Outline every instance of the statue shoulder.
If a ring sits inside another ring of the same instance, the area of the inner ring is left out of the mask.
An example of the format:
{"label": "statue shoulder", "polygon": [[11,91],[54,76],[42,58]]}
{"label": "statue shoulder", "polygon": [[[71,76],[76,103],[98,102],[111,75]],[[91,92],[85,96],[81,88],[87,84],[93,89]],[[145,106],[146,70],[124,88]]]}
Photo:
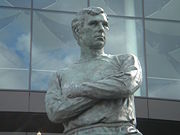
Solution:
{"label": "statue shoulder", "polygon": [[75,71],[76,68],[77,70],[77,65],[75,64],[71,64],[73,65],[70,65],[64,68],[57,70],[56,73],[58,75],[62,77],[60,78],[62,78],[70,74]]}
{"label": "statue shoulder", "polygon": [[116,57],[120,60],[126,61],[126,60],[130,61],[128,60],[134,60],[132,61],[136,60],[134,61],[138,60],[137,56],[133,55],[135,54],[127,53],[129,54],[119,54],[114,56]]}
{"label": "statue shoulder", "polygon": [[135,63],[139,61],[137,57],[138,56],[133,55],[135,54],[127,53],[129,54],[121,54],[113,55],[109,55],[109,57],[112,61],[121,66],[123,64],[125,64],[130,63],[128,64],[132,63]]}
{"label": "statue shoulder", "polygon": [[68,73],[69,68],[68,67],[64,68],[63,68],[56,71],[56,75],[60,76],[64,76],[62,75],[66,74],[67,71]]}

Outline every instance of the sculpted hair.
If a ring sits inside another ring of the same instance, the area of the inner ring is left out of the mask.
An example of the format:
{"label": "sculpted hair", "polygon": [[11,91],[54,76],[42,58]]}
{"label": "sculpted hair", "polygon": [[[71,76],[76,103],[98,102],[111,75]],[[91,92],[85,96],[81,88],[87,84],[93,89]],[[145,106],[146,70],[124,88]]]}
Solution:
{"label": "sculpted hair", "polygon": [[77,13],[76,17],[72,20],[71,26],[72,28],[73,34],[76,40],[78,41],[81,27],[83,27],[85,19],[85,16],[89,15],[93,16],[101,14],[105,14],[107,18],[107,15],[102,8],[98,7],[87,7],[89,8],[84,8],[84,9]]}

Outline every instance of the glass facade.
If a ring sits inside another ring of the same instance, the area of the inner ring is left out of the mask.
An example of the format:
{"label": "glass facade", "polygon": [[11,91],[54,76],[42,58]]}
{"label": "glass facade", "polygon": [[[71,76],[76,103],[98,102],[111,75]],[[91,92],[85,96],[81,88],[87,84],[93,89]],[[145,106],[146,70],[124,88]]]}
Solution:
{"label": "glass facade", "polygon": [[31,6],[31,0],[1,0],[0,2],[0,6],[14,7],[19,7],[30,8]]}
{"label": "glass facade", "polygon": [[0,8],[0,88],[5,89],[28,89],[29,71],[30,55],[30,10],[18,9],[9,8],[11,9],[4,8]]}
{"label": "glass facade", "polygon": [[135,0],[137,1],[131,0],[113,0],[113,2],[110,0],[90,0],[90,6],[95,6],[102,7],[105,11],[107,14],[111,15],[128,16],[138,17],[142,17],[142,0]]}
{"label": "glass facade", "polygon": [[54,71],[67,66],[78,60],[80,51],[71,31],[71,21],[78,10],[91,6],[99,6],[103,8],[108,15],[110,30],[108,34],[107,43],[105,47],[105,53],[117,54],[132,53],[139,57],[143,71],[143,86],[136,92],[136,96],[150,97],[180,100],[180,34],[180,16],[178,13],[180,9],[180,4],[179,0],[110,0],[27,0],[1,0],[0,3],[0,84],[0,90],[7,90],[46,91],[48,86],[48,81]]}
{"label": "glass facade", "polygon": [[146,21],[146,39],[147,43],[146,46],[147,65],[149,96],[152,97],[180,99],[180,94],[179,90],[180,86],[180,23],[175,22],[155,21],[148,21],[150,20]]}
{"label": "glass facade", "polygon": [[84,8],[88,6],[87,4],[87,0],[34,0],[33,3],[33,7],[39,9],[53,10],[64,11],[71,11],[73,12],[80,11],[78,10]]}

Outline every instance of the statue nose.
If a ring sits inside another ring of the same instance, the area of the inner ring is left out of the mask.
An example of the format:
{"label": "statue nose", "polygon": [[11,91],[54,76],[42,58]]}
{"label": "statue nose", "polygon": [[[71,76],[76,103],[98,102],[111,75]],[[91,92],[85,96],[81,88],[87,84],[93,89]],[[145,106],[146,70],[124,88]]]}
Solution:
{"label": "statue nose", "polygon": [[102,23],[99,23],[98,27],[99,31],[104,32],[105,30],[105,29]]}

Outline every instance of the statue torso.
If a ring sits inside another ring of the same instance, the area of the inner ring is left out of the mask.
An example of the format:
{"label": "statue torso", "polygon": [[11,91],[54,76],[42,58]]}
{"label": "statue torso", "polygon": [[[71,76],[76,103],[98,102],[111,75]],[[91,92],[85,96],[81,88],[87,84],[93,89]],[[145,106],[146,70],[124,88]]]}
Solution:
{"label": "statue torso", "polygon": [[[125,98],[113,100],[103,100],[91,108],[80,115],[74,119],[65,124],[65,128],[68,130],[70,128],[74,128],[80,126],[90,125],[93,123],[102,123],[100,122],[107,123],[115,122],[128,121],[135,120],[134,107],[134,98],[135,97],[131,96],[129,98]],[[104,78],[117,73],[118,71],[119,73],[121,69],[120,65],[121,61],[118,57],[110,55],[108,56],[104,56],[94,59],[88,61],[80,62],[76,63],[70,67],[64,70],[61,74],[62,81],[61,83],[62,87],[65,87],[65,85],[76,84],[80,84],[84,82],[92,82],[103,79]]]}
{"label": "statue torso", "polygon": [[70,67],[65,70],[64,71],[62,75],[62,88],[64,85],[73,84],[79,84],[85,82],[91,82],[96,81],[108,76],[116,73],[118,68],[115,63],[114,63],[110,57],[105,56],[85,61],[76,63],[74,64]]}

